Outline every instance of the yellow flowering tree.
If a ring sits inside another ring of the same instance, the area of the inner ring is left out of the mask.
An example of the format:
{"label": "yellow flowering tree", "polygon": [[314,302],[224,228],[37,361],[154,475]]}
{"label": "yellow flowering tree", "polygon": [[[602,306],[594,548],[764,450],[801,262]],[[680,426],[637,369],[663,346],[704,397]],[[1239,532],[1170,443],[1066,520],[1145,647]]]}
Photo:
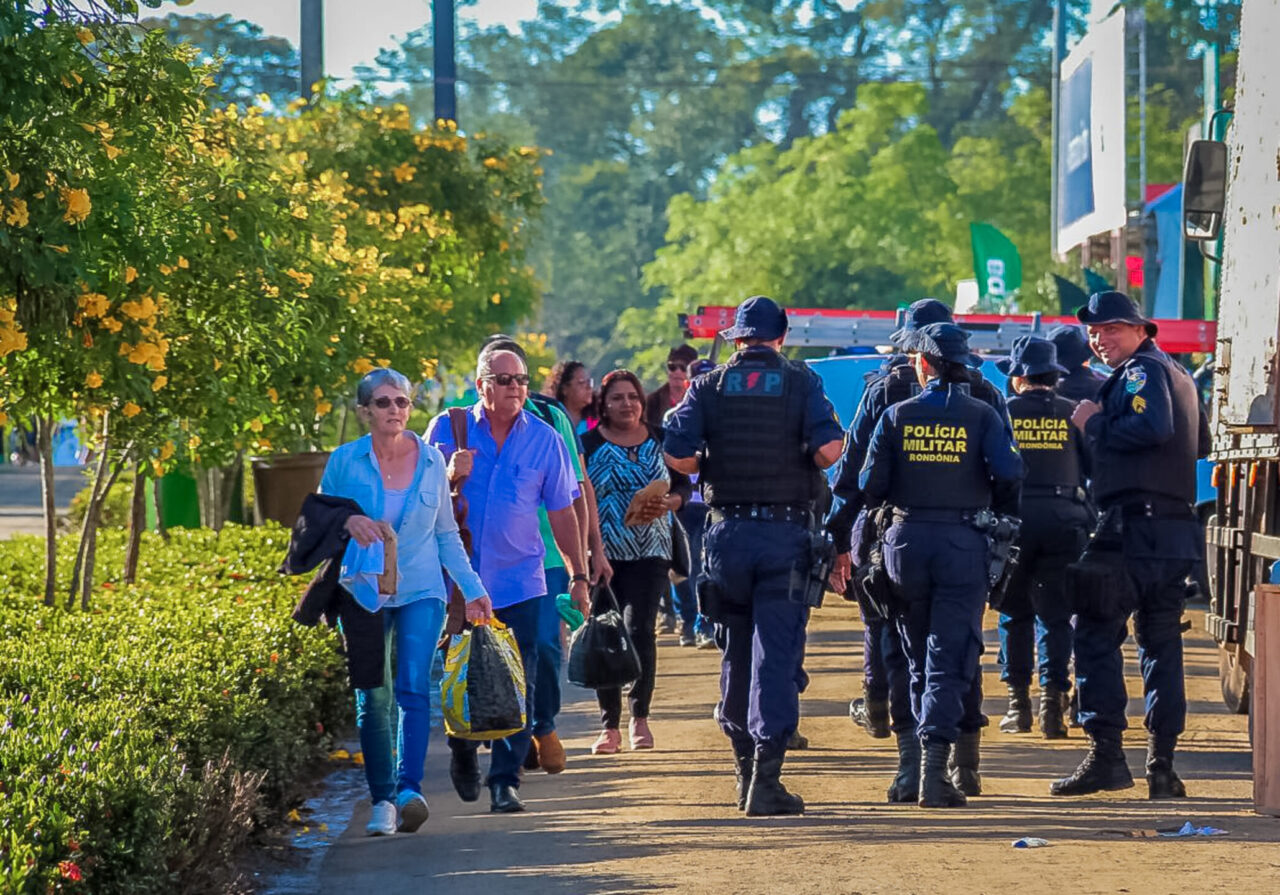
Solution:
{"label": "yellow flowering tree", "polygon": [[48,543],[46,601],[53,603],[55,586],[51,450],[51,427],[62,415],[74,415],[93,423],[91,441],[100,460],[81,545],[85,601],[91,580],[96,513],[108,484],[138,448],[128,428],[164,375],[171,339],[165,327],[168,306],[150,260],[167,254],[166,240],[183,211],[171,189],[172,147],[180,146],[199,106],[199,74],[188,65],[185,51],[172,47],[159,35],[141,35],[126,23],[137,5],[123,0],[96,0],[96,21],[75,21],[72,3],[19,3],[0,6],[0,33],[5,35],[0,83],[0,411],[35,419],[44,475]]}

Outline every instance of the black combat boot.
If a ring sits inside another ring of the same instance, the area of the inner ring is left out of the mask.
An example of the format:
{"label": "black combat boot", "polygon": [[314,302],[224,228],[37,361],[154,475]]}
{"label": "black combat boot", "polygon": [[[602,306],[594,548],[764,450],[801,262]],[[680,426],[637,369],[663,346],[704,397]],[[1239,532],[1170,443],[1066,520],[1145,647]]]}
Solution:
{"label": "black combat boot", "polygon": [[1158,737],[1152,733],[1148,740],[1148,751],[1146,765],[1146,778],[1149,790],[1149,799],[1185,798],[1187,794],[1184,785],[1172,767],[1176,737]]}
{"label": "black combat boot", "polygon": [[1090,751],[1071,776],[1053,781],[1050,785],[1050,794],[1066,796],[1085,795],[1103,791],[1111,791],[1132,788],[1134,783],[1123,752],[1121,735],[1119,731],[1108,731],[1090,735]]}
{"label": "black combat boot", "polygon": [[947,772],[947,765],[951,744],[935,739],[928,739],[923,743],[920,776],[920,786],[918,806],[926,808],[964,807],[967,803],[966,796],[954,786]]}
{"label": "black combat boot", "polygon": [[973,731],[961,732],[952,750],[948,769],[950,778],[956,788],[966,796],[982,795],[981,778],[979,774],[981,729]]}
{"label": "black combat boot", "polygon": [[1065,692],[1049,685],[1042,691],[1039,714],[1039,722],[1042,733],[1045,739],[1060,739],[1069,737],[1064,717],[1067,709],[1068,698]]}
{"label": "black combat boot", "polygon": [[1023,733],[1031,731],[1032,721],[1032,708],[1029,685],[1008,685],[1009,705],[1006,714],[999,724],[1000,730],[1007,733]]}
{"label": "black combat boot", "polygon": [[866,697],[860,697],[852,700],[849,707],[849,714],[852,721],[861,727],[873,738],[887,738],[891,735],[889,706],[888,700],[871,699]]}
{"label": "black combat boot", "polygon": [[784,815],[797,815],[803,813],[804,803],[800,797],[787,791],[780,780],[780,776],[785,750],[772,746],[758,746],[754,758],[752,775],[746,798],[745,812],[748,817]]}
{"label": "black combat boot", "polygon": [[752,777],[754,760],[754,743],[748,740],[744,742],[733,741],[736,784],[737,792],[737,807],[739,811],[745,810],[748,791]]}
{"label": "black combat boot", "polygon": [[896,775],[887,793],[889,803],[914,803],[919,799],[921,756],[920,741],[914,730],[896,734],[899,757],[899,764]]}

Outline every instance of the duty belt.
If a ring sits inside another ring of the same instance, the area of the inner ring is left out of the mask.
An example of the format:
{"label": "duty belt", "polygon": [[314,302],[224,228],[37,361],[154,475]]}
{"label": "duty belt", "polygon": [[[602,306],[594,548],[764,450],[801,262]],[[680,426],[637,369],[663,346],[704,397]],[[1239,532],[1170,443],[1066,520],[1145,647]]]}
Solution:
{"label": "duty belt", "polygon": [[892,511],[893,517],[893,522],[909,521],[918,522],[936,522],[957,523],[973,521],[980,509],[917,508],[906,508],[894,507]]}
{"label": "duty belt", "polygon": [[1022,491],[1023,497],[1038,498],[1065,498],[1082,503],[1086,502],[1087,496],[1084,488],[1076,486],[1050,485],[1036,485],[1028,486],[1024,485]]}
{"label": "duty belt", "polygon": [[1108,504],[1104,509],[1118,507],[1122,518],[1139,517],[1137,516],[1187,519],[1195,518],[1190,503],[1179,499],[1160,495],[1148,495],[1140,498],[1121,499]]}
{"label": "duty belt", "polygon": [[747,504],[731,504],[720,506],[710,506],[709,518],[712,525],[727,520],[748,520],[795,523],[807,527],[811,525],[812,515],[810,506],[801,504],[783,504],[769,505]]}

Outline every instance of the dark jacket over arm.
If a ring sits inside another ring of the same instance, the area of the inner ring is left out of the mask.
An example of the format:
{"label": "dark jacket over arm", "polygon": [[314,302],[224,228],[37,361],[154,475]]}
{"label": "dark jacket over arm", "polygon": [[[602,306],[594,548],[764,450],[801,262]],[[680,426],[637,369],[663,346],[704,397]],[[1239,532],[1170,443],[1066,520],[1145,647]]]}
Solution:
{"label": "dark jacket over arm", "polygon": [[306,626],[314,626],[323,618],[331,628],[340,621],[352,688],[371,689],[382,685],[385,649],[381,614],[369,612],[359,605],[339,583],[339,569],[349,538],[344,526],[351,515],[364,515],[361,507],[354,500],[317,493],[306,497],[292,532],[288,551],[279,571],[285,574],[302,574],[320,566],[293,612],[294,620]]}

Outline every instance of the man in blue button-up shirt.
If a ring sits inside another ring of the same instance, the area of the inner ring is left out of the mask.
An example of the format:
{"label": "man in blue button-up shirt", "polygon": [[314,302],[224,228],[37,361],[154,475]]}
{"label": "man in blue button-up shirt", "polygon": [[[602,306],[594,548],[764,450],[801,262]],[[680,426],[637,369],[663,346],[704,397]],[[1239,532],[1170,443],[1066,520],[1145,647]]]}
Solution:
{"label": "man in blue button-up shirt", "polygon": [[[468,476],[461,493],[469,505],[469,524],[473,534],[472,564],[489,591],[495,613],[514,633],[524,661],[527,684],[526,705],[531,705],[538,626],[538,599],[547,592],[543,569],[544,547],[539,531],[538,508],[546,509],[555,539],[572,577],[571,596],[580,611],[589,612],[586,564],[573,504],[579,490],[565,444],[555,430],[523,410],[529,379],[523,360],[511,351],[483,353],[476,372],[480,399],[467,413],[467,450],[459,451],[446,413],[434,418],[424,437],[449,459],[451,480]],[[492,811],[520,811],[524,807],[517,794],[520,768],[529,747],[530,728],[493,744],[489,780]],[[474,743],[451,739],[453,754],[451,776],[460,796],[468,802],[479,797],[479,772]]]}

